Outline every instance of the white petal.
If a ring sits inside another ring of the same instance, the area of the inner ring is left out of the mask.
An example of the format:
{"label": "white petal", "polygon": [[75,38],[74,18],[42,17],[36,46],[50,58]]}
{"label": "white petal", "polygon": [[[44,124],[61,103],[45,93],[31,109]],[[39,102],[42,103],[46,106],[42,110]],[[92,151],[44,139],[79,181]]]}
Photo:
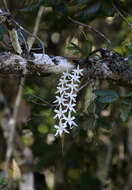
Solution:
{"label": "white petal", "polygon": [[57,136],[58,134],[58,130],[57,130],[54,136]]}
{"label": "white petal", "polygon": [[55,129],[59,129],[59,126],[55,125],[54,127]]}
{"label": "white petal", "polygon": [[64,132],[69,133],[67,134],[71,133],[65,129],[64,128]]}

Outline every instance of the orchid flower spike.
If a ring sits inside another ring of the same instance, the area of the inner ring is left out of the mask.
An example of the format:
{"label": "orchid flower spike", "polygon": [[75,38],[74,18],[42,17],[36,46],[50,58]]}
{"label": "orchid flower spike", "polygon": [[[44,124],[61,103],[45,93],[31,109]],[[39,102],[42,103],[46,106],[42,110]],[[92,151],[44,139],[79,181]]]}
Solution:
{"label": "orchid flower spike", "polygon": [[58,84],[56,94],[57,94],[56,98],[57,99],[53,102],[57,104],[57,106],[55,110],[54,109],[55,114],[54,118],[58,120],[58,125],[55,125],[54,128],[56,129],[56,133],[55,136],[59,135],[62,136],[63,132],[65,133],[69,133],[69,129],[73,129],[72,128],[77,126],[77,124],[73,121],[75,120],[75,116],[73,116],[73,113],[76,113],[75,106],[76,108],[76,99],[80,81],[81,76],[83,76],[83,69],[80,69],[79,65],[74,69],[70,72],[63,72]]}

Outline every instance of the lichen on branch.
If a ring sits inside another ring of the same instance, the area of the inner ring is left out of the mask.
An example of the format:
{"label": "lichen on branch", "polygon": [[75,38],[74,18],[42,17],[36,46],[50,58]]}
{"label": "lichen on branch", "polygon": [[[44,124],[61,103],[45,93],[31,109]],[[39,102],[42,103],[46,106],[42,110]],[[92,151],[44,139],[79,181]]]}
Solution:
{"label": "lichen on branch", "polygon": [[32,57],[30,57],[30,59],[23,57],[20,55],[7,52],[0,53],[0,73],[3,74],[22,74],[22,71],[26,68],[27,72],[25,73],[28,75],[36,75],[39,73],[56,73],[54,74],[62,73],[68,70],[69,72],[74,68],[76,64],[83,64],[84,72],[88,79],[101,80],[105,79],[106,80],[112,79],[112,80],[120,82],[125,82],[126,85],[132,85],[132,69],[131,64],[129,64],[131,57],[126,58],[117,53],[112,50],[106,49],[101,49],[101,56],[97,58],[97,56],[93,56],[90,58],[82,60],[73,60],[59,56],[51,56],[47,54],[40,54],[34,53]]}
{"label": "lichen on branch", "polygon": [[16,30],[14,28],[10,30],[8,30],[10,37],[11,42],[15,52],[21,55],[22,51],[19,41],[18,35]]}

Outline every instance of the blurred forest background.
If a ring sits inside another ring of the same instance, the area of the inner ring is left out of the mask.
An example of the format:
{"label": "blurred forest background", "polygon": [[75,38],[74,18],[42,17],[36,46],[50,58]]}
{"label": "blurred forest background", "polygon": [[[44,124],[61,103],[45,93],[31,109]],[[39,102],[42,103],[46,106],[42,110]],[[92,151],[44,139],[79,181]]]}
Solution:
{"label": "blurred forest background", "polygon": [[[28,148],[32,153],[32,170],[34,177],[35,190],[128,190],[132,190],[132,93],[131,86],[124,86],[124,84],[106,80],[98,81],[98,89],[95,90],[96,97],[93,102],[88,103],[89,99],[89,88],[87,85],[78,95],[76,121],[78,126],[71,131],[70,135],[65,134],[64,141],[64,146],[61,137],[55,137],[53,104],[52,103],[55,99],[56,86],[60,75],[50,74],[44,74],[40,76],[27,76],[23,88],[23,95],[17,115],[17,136],[15,139],[15,143]],[[76,59],[89,58],[92,51],[102,48],[111,48],[124,56],[128,56],[132,54],[132,0],[120,0],[116,1],[108,0],[23,0],[7,0],[8,7],[15,21],[32,33],[37,15],[40,7],[44,6],[44,12],[40,23],[38,35],[40,39],[44,42],[46,53],[50,55],[60,55],[66,57],[71,57]],[[4,177],[4,170],[6,150],[7,145],[3,133],[2,125],[12,112],[20,80],[20,76],[12,75],[6,76],[1,73],[0,76],[0,189],[7,190],[7,183]],[[11,164],[9,171],[11,184],[11,189],[18,190],[22,169],[17,162],[13,153]],[[0,51],[12,51],[8,39],[8,31],[5,25],[1,23],[0,28]],[[42,52],[42,45],[36,40],[31,52]],[[80,23],[85,23],[96,29],[96,32]],[[4,11],[6,11],[2,0],[0,2],[0,8]],[[99,32],[105,34],[105,38],[100,37]],[[22,31],[26,40],[29,36]],[[18,33],[22,30],[17,26]],[[74,23],[79,20],[80,24]],[[106,42],[111,41],[111,45]],[[20,155],[15,156],[20,158]]]}

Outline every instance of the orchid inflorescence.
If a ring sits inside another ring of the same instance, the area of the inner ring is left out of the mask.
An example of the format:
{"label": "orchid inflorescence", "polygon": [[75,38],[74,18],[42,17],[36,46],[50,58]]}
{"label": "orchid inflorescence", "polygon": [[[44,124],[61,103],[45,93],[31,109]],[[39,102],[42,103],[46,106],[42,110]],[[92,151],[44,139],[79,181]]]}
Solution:
{"label": "orchid inflorescence", "polygon": [[55,108],[54,112],[56,113],[54,117],[54,118],[58,120],[58,125],[55,125],[54,128],[56,129],[56,133],[55,136],[59,135],[62,136],[63,132],[68,133],[69,133],[68,129],[72,129],[74,126],[78,126],[77,125],[74,120],[75,120],[75,118],[72,113],[76,113],[75,107],[76,105],[76,100],[78,89],[80,83],[80,79],[83,74],[83,69],[80,69],[78,64],[77,68],[74,69],[70,72],[67,71],[63,73],[59,81],[57,88],[56,94],[59,94],[56,96],[56,100],[53,102],[57,104],[56,110]]}

